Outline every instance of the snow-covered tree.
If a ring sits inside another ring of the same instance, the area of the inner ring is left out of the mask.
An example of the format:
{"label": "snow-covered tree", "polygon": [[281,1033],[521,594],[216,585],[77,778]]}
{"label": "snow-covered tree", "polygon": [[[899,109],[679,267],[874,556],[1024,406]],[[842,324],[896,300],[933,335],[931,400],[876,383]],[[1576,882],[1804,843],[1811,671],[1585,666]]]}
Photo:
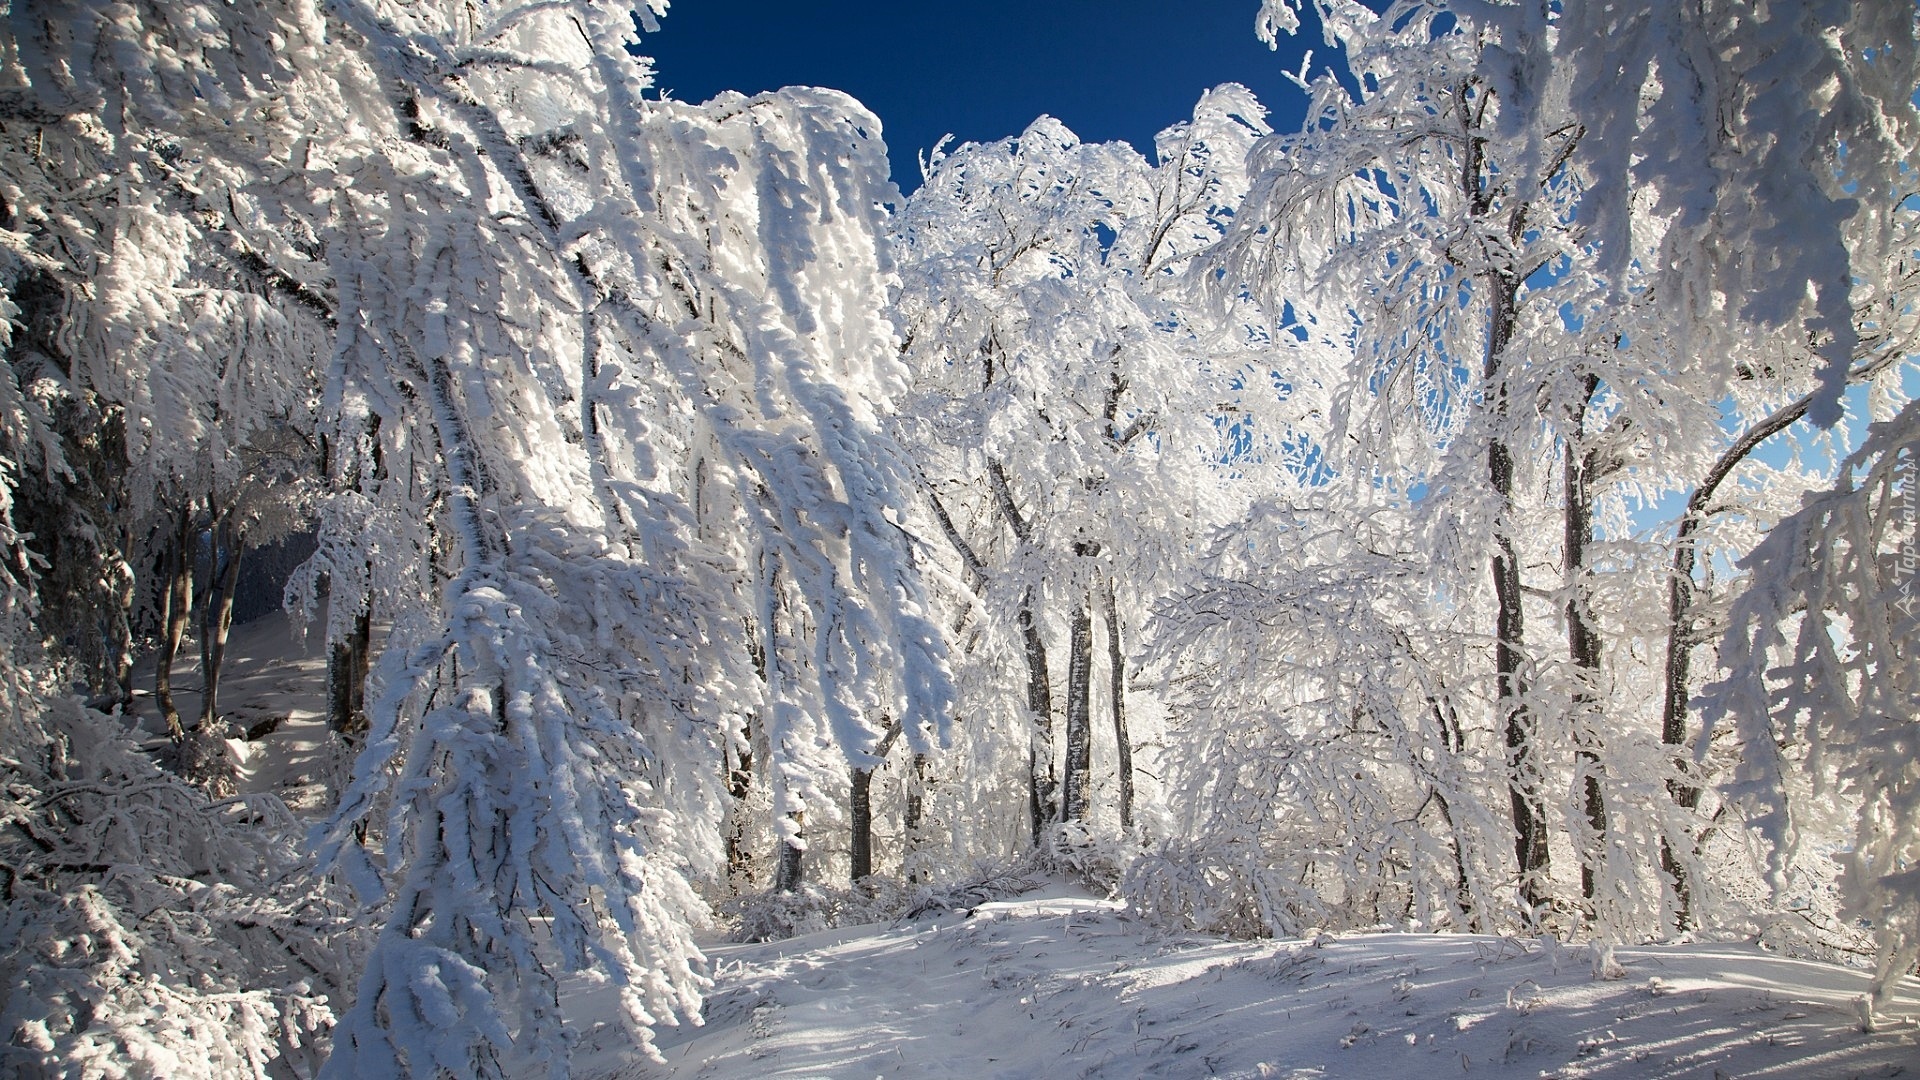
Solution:
{"label": "snow-covered tree", "polygon": [[[688,930],[703,910],[686,883],[718,859],[722,747],[744,739],[744,716],[763,715],[789,819],[876,740],[886,715],[922,750],[947,713],[942,637],[927,617],[910,543],[889,512],[907,501],[905,465],[878,430],[876,411],[904,382],[887,318],[886,169],[876,121],[844,96],[806,91],[693,106],[642,100],[647,68],[624,50],[634,23],[620,5],[395,6],[361,3],[175,8],[76,4],[59,12],[15,13],[8,27],[12,281],[66,272],[74,382],[121,411],[145,497],[245,455],[247,424],[277,434],[316,383],[329,491],[320,501],[321,551],[292,592],[308,604],[325,592],[348,705],[365,711],[364,751],[321,849],[385,920],[328,1066],[336,1073],[565,1071],[568,1037],[553,1004],[560,971],[598,969],[620,982],[637,1032],[692,1011],[702,979]],[[179,547],[231,517],[208,485],[182,488],[170,535]],[[372,622],[386,623],[384,654],[363,693],[354,686]],[[25,398],[13,410],[20,452],[50,429]],[[776,661],[756,679],[748,628]]]}
{"label": "snow-covered tree", "polygon": [[[328,1066],[343,1075],[396,1068],[564,1073],[569,1037],[554,1003],[559,970],[601,970],[621,984],[635,1031],[693,1013],[702,979],[688,930],[700,907],[685,883],[719,855],[721,753],[751,709],[763,713],[777,813],[797,849],[802,813],[819,802],[821,744],[859,761],[885,715],[900,717],[919,746],[947,714],[941,637],[925,616],[907,542],[886,512],[904,501],[904,469],[875,426],[874,410],[899,383],[890,329],[879,310],[887,269],[879,218],[890,196],[875,121],[842,95],[797,91],[690,106],[641,100],[646,74],[621,48],[631,34],[624,9],[586,4],[519,8],[477,23],[460,13],[344,11],[350,29],[367,39],[408,144],[357,164],[335,262],[345,317],[329,387],[342,441],[376,427],[387,499],[398,480],[433,464],[414,511],[432,523],[426,554],[448,573],[443,611],[397,629],[377,674],[366,747],[325,849],[392,911]],[[384,803],[391,811],[377,848],[358,825]],[[758,635],[765,676],[754,672],[742,628]]]}
{"label": "snow-covered tree", "polygon": [[0,150],[0,309],[7,317],[4,417],[7,499],[19,492],[38,536],[0,528],[10,545],[5,693],[7,923],[5,934],[7,1072],[120,1076],[142,1067],[179,1076],[261,1074],[272,1060],[310,1074],[353,975],[358,935],[337,890],[310,875],[296,822],[272,796],[214,801],[142,752],[125,724],[62,696],[77,685],[108,709],[126,703],[142,571],[159,546],[185,547],[176,523],[217,497],[230,531],[276,527],[299,498],[279,467],[261,467],[287,433],[309,430],[314,363],[329,335],[323,306],[285,301],[305,288],[271,266],[252,198],[286,172],[271,148],[291,141],[286,105],[322,34],[317,11],[301,5],[109,5],[78,3],[16,7],[0,27],[5,108]]}
{"label": "snow-covered tree", "polygon": [[[1527,384],[1537,365],[1567,351],[1557,325],[1567,276],[1555,270],[1577,246],[1574,217],[1578,187],[1567,167],[1583,133],[1576,123],[1554,123],[1566,84],[1544,69],[1503,81],[1486,75],[1487,57],[1517,40],[1466,15],[1419,3],[1396,4],[1383,14],[1346,3],[1315,5],[1329,44],[1344,48],[1352,82],[1328,74],[1316,80],[1308,124],[1299,134],[1270,140],[1255,149],[1253,191],[1227,244],[1228,281],[1251,281],[1281,318],[1290,299],[1332,325],[1351,320],[1355,364],[1330,442],[1342,468],[1349,445],[1404,487],[1422,484],[1437,584],[1462,608],[1486,603],[1493,676],[1487,691],[1494,734],[1504,748],[1517,881],[1523,910],[1537,909],[1550,898],[1549,747],[1544,740],[1539,638],[1529,639],[1525,539],[1533,527],[1525,493],[1533,484],[1527,447],[1537,414]],[[1272,4],[1262,16],[1296,29],[1294,6]],[[1516,122],[1516,112],[1535,101],[1540,123]]]}
{"label": "snow-covered tree", "polygon": [[[1095,699],[1103,697],[1114,732],[1117,821],[1132,821],[1131,739],[1126,729],[1126,673],[1138,644],[1129,639],[1203,522],[1217,516],[1207,478],[1222,442],[1211,413],[1234,370],[1220,331],[1192,290],[1181,295],[1185,264],[1218,236],[1245,181],[1239,166],[1247,146],[1264,131],[1263,111],[1243,88],[1228,85],[1204,95],[1192,119],[1161,134],[1155,167],[1123,144],[1087,145],[1052,118],[1042,118],[1016,139],[936,153],[900,224],[908,277],[900,309],[919,392],[899,425],[917,448],[932,510],[960,562],[960,574],[984,602],[991,650],[1023,667],[1026,722],[1029,819],[1037,843],[1053,822],[1086,822],[1097,813],[1092,794]],[[1095,688],[1095,610],[1106,638],[1106,678]],[[974,700],[991,701],[1013,687],[969,683]],[[1056,668],[1065,637],[1064,675]]]}
{"label": "snow-covered tree", "polygon": [[[610,980],[641,1048],[659,1023],[695,1022],[707,976],[693,936],[709,893],[898,867],[917,883],[1058,837],[1157,841],[1124,882],[1139,906],[1236,933],[1391,924],[1505,930],[1552,915],[1618,937],[1726,915],[1715,858],[1739,833],[1709,824],[1753,807],[1783,869],[1849,842],[1846,902],[1881,934],[1883,989],[1916,949],[1905,595],[1916,419],[1901,390],[1913,350],[1915,13],[1886,5],[1619,5],[1263,0],[1268,36],[1316,19],[1344,66],[1314,80],[1307,128],[1273,137],[1245,89],[1216,88],[1145,157],[1042,118],[1016,139],[935,152],[913,200],[893,189],[877,118],[841,93],[799,89],[692,104],[650,98],[644,43],[666,3],[52,0],[10,8],[0,25],[0,851],[6,1069],[90,1074],[566,1075],[575,1038],[563,985]],[[319,550],[287,590],[330,651],[330,720],[354,766],[308,865],[277,799],[210,795],[211,758],[156,765],[120,714],[140,637],[158,644],[160,703],[177,738],[193,727],[170,699],[174,654],[200,639],[204,749],[219,752],[217,680],[240,553],[313,514]],[[1789,430],[1823,450],[1853,382],[1881,421],[1838,473],[1756,463],[1756,447]],[[1149,660],[1170,710],[1151,760],[1177,797],[1137,808],[1130,751],[1162,719],[1135,696]],[[1697,736],[1687,702],[1722,628],[1732,669]],[[1646,505],[1677,492],[1686,503],[1672,536],[1636,531]],[[1742,749],[1734,800],[1711,785]]]}
{"label": "snow-covered tree", "polygon": [[[1908,126],[1912,19],[1853,12],[1829,35],[1808,31],[1823,15],[1787,4],[1758,14],[1741,4],[1656,15],[1596,5],[1302,4],[1271,0],[1260,10],[1263,35],[1299,31],[1310,16],[1345,62],[1316,80],[1306,129],[1265,141],[1252,154],[1253,192],[1218,260],[1218,289],[1231,300],[1246,281],[1301,348],[1318,341],[1355,356],[1353,373],[1325,381],[1330,398],[1319,461],[1359,504],[1409,511],[1382,544],[1379,516],[1326,527],[1364,532],[1372,555],[1422,552],[1431,626],[1486,610],[1492,679],[1449,669],[1470,752],[1502,754],[1523,912],[1556,897],[1555,850],[1569,851],[1580,868],[1581,908],[1611,933],[1647,933],[1669,924],[1699,866],[1692,844],[1695,782],[1661,754],[1658,735],[1674,743],[1673,696],[1649,661],[1656,622],[1680,626],[1693,566],[1659,572],[1691,556],[1707,504],[1691,506],[1674,550],[1632,543],[1629,509],[1669,491],[1710,492],[1753,445],[1737,427],[1764,435],[1774,409],[1833,412],[1861,331],[1849,300],[1845,327],[1833,329],[1835,277],[1879,297]],[[1762,268],[1754,256],[1791,228],[1815,233]],[[1849,182],[1878,199],[1850,216]],[[1856,162],[1844,148],[1849,124],[1867,149]],[[1748,497],[1747,539],[1768,512]],[[1540,626],[1564,630],[1564,653],[1548,644]],[[1680,145],[1697,136],[1716,152],[1697,155]],[[1704,216],[1714,197],[1738,213]],[[1664,695],[1668,724],[1647,722]],[[1658,795],[1661,782],[1678,795],[1678,811]],[[1189,602],[1189,619],[1217,594]]]}
{"label": "snow-covered tree", "polygon": [[1912,639],[1920,625],[1920,574],[1916,574],[1916,491],[1920,489],[1920,406],[1910,401],[1897,414],[1875,424],[1863,446],[1844,464],[1839,484],[1775,527],[1747,560],[1753,582],[1734,605],[1721,655],[1730,675],[1708,695],[1709,729],[1698,738],[1703,755],[1716,724],[1729,724],[1739,741],[1741,763],[1730,792],[1771,845],[1773,884],[1784,892],[1794,886],[1790,867],[1838,839],[1835,826],[1853,825],[1837,857],[1844,912],[1869,924],[1879,945],[1873,998],[1862,1009],[1867,1023],[1920,955],[1920,888],[1916,888],[1914,860],[1920,852],[1913,739],[1916,680]]}

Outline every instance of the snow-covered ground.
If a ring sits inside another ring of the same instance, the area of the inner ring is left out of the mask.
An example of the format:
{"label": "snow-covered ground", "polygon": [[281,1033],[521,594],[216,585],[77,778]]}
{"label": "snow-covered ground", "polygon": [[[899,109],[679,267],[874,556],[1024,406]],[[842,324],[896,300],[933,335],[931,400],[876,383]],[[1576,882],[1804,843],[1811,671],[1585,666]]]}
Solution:
{"label": "snow-covered ground", "polygon": [[[1920,1076],[1920,984],[1910,979],[1877,1033],[1862,1031],[1857,1006],[1868,982],[1864,972],[1782,957],[1745,944],[1701,944],[1619,949],[1611,972],[1589,949],[1533,940],[1455,935],[1383,934],[1282,942],[1232,942],[1158,929],[1068,883],[1057,883],[1027,896],[905,923],[834,930],[770,944],[709,946],[715,981],[702,1026],[661,1031],[665,1067],[643,1061],[614,1017],[610,994],[585,990],[568,1004],[583,1033],[574,1068],[589,1079],[753,1080],[760,1078],[1062,1080],[1080,1077],[1421,1078],[1481,1077],[1744,1080]],[[232,744],[249,790],[275,790],[304,812],[319,812],[325,759],[324,658],[317,644],[302,648],[279,615],[236,628],[222,708],[242,730],[278,718],[270,734]],[[182,711],[197,715],[198,670],[184,658],[177,670]],[[142,698],[150,730],[160,730],[150,699]]]}
{"label": "snow-covered ground", "polygon": [[[1597,974],[1594,952],[1553,942],[1459,935],[1378,934],[1303,941],[1232,942],[1155,930],[1113,903],[1061,888],[902,925],[835,930],[771,944],[715,946],[710,953],[717,977],[702,1026],[662,1032],[666,1068],[635,1062],[615,1024],[597,1028],[585,1039],[578,1065],[588,1077],[761,1078],[1060,1080],[1079,1077],[1404,1078],[1454,1077],[1743,1078],[1920,1077],[1920,1030],[1910,1018],[1863,1033],[1855,1006],[1868,981],[1862,972],[1781,957],[1741,943],[1620,949],[1615,970]],[[1908,983],[1893,1012],[1920,1018],[1920,986]]]}

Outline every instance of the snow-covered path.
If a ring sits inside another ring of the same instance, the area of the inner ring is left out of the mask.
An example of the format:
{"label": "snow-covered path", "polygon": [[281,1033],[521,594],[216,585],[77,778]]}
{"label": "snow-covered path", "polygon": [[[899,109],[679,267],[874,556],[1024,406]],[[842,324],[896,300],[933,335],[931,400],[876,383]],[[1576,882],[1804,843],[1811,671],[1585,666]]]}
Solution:
{"label": "snow-covered path", "polygon": [[[1053,892],[904,925],[837,930],[772,944],[714,947],[717,981],[702,1027],[662,1032],[666,1069],[623,1059],[617,1025],[589,1034],[576,1061],[586,1075],[742,1080],[761,1077],[1001,1080],[1147,1077],[1386,1078],[1413,1077],[1771,1078],[1920,1077],[1920,1032],[1909,1019],[1872,1035],[1860,1031],[1854,1005],[1867,981],[1860,972],[1780,957],[1743,944],[1691,945],[1619,950],[1624,976],[1597,979],[1590,950],[1493,937],[1388,934],[1299,942],[1231,942],[1158,932],[1105,901]],[[1908,984],[1893,1012],[1920,1016],[1920,987]]]}

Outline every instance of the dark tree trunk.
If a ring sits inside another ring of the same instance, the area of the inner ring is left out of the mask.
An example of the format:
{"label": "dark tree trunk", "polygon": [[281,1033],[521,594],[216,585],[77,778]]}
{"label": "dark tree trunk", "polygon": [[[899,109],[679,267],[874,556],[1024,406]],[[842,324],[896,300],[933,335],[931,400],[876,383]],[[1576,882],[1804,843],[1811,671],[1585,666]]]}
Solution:
{"label": "dark tree trunk", "polygon": [[[1034,846],[1039,847],[1057,814],[1053,751],[1052,700],[1046,653],[1034,612],[1034,594],[1030,588],[1022,595],[1017,620],[1024,642],[1028,676],[1028,706],[1032,728],[1029,755],[1029,802]],[[1022,546],[1034,543],[1032,523],[1020,512],[1006,470],[998,459],[988,459],[988,476],[998,511]]]}
{"label": "dark tree trunk", "polygon": [[850,880],[856,884],[872,874],[872,817],[871,796],[872,768],[853,769],[851,780],[851,813]]}
{"label": "dark tree trunk", "polygon": [[922,834],[925,808],[925,776],[926,754],[914,753],[912,760],[912,772],[908,780],[905,794],[903,817],[905,879],[910,884],[919,884],[921,879],[920,853],[923,840]]}
{"label": "dark tree trunk", "polygon": [[[1495,623],[1496,702],[1495,719],[1503,726],[1520,899],[1530,921],[1548,898],[1549,847],[1537,742],[1538,724],[1527,703],[1522,575],[1511,522],[1514,465],[1512,452],[1502,432],[1510,413],[1502,369],[1518,320],[1519,289],[1526,273],[1498,267],[1499,257],[1482,241],[1481,256],[1494,267],[1478,275],[1488,297],[1486,352],[1483,358],[1483,390],[1488,397],[1493,429],[1488,448],[1488,477],[1501,511],[1495,521],[1491,567],[1497,607]],[[1495,227],[1497,186],[1490,184],[1485,152],[1486,137],[1479,133],[1489,98],[1486,88],[1461,84],[1456,101],[1464,110],[1470,100],[1478,99],[1480,112],[1460,116],[1466,126],[1460,184],[1473,218],[1487,227]],[[1518,200],[1505,210],[1507,242],[1517,244],[1526,232],[1526,201]],[[1562,163],[1580,136],[1576,131],[1563,149]]]}
{"label": "dark tree trunk", "polygon": [[246,542],[228,513],[223,515],[214,530],[209,578],[211,589],[205,601],[202,617],[201,645],[204,689],[199,724],[204,732],[217,734],[218,707],[217,698],[233,617],[235,595]]}
{"label": "dark tree trunk", "polygon": [[[330,729],[351,745],[357,746],[369,727],[365,701],[365,684],[370,664],[371,594],[357,598],[360,604],[344,640],[333,641],[330,646],[328,676],[328,721]],[[366,435],[371,451],[371,470],[376,481],[384,477],[385,471],[380,436],[381,421],[375,416],[369,420]],[[344,478],[351,491],[363,491],[362,475],[355,463]],[[331,624],[331,605],[342,602],[337,578],[329,598]],[[372,566],[364,566],[364,581],[372,582]],[[329,461],[328,467],[331,472],[336,463]],[[323,456],[331,451],[323,448]]]}
{"label": "dark tree trunk", "polygon": [[172,668],[185,635],[193,600],[193,506],[188,502],[177,511],[174,532],[162,561],[165,578],[163,593],[164,627],[156,661],[155,695],[170,737],[177,742],[183,740],[185,733],[173,693]]}
{"label": "dark tree trunk", "polygon": [[[1469,932],[1478,933],[1484,932],[1479,906],[1475,901],[1468,872],[1468,837],[1455,820],[1450,804],[1437,781],[1430,778],[1430,793],[1451,839],[1456,872],[1456,892],[1458,905]],[[1444,747],[1455,756],[1465,752],[1464,734],[1455,708],[1440,686],[1440,693],[1429,693],[1426,702]],[[1410,661],[1415,656],[1411,639],[1404,631],[1395,630],[1396,639]]]}
{"label": "dark tree trunk", "polygon": [[1599,701],[1598,690],[1603,646],[1588,602],[1587,551],[1593,536],[1592,513],[1595,457],[1581,447],[1577,437],[1589,402],[1599,387],[1597,376],[1587,375],[1584,399],[1573,413],[1563,461],[1565,491],[1563,560],[1568,592],[1566,614],[1569,654],[1575,669],[1576,684],[1572,700],[1572,722],[1576,748],[1576,773],[1582,778],[1585,816],[1592,834],[1580,853],[1582,896],[1590,905],[1596,896],[1596,873],[1605,851],[1607,819],[1600,777],[1601,764],[1598,752]]}
{"label": "dark tree trunk", "polygon": [[1430,795],[1452,842],[1456,874],[1456,892],[1457,902],[1469,933],[1482,933],[1484,928],[1473,897],[1467,867],[1466,840],[1453,815],[1450,804],[1441,791],[1436,787],[1429,789]]}
{"label": "dark tree trunk", "polygon": [[370,664],[370,612],[363,609],[355,615],[345,639],[334,642],[330,649],[328,671],[328,720],[331,729],[356,746],[369,727],[365,704],[365,684]]}
{"label": "dark tree trunk", "polygon": [[754,756],[751,747],[737,751],[729,747],[723,757],[726,766],[725,781],[732,802],[724,840],[729,882],[750,884],[753,879],[751,851],[745,841],[745,830],[747,818],[747,801],[752,791]]}
{"label": "dark tree trunk", "polygon": [[[804,882],[804,848],[795,842],[783,839],[779,846],[775,885],[776,891],[787,893],[795,892]],[[795,837],[804,838],[804,812],[796,811],[790,815]]]}
{"label": "dark tree trunk", "polygon": [[[1515,849],[1522,901],[1531,911],[1546,901],[1545,878],[1549,868],[1547,820],[1540,789],[1542,781],[1538,761],[1537,722],[1525,701],[1529,688],[1522,673],[1524,633],[1521,583],[1517,556],[1510,536],[1498,535],[1492,569],[1497,599],[1496,640],[1497,709],[1504,726],[1511,810],[1515,831]],[[1511,463],[1504,446],[1498,446],[1493,475],[1510,485]]]}
{"label": "dark tree trunk", "polygon": [[1051,690],[1045,646],[1038,629],[1032,607],[1032,594],[1030,590],[1023,598],[1017,618],[1024,642],[1028,676],[1028,708],[1031,727],[1029,755],[1029,793],[1033,843],[1038,848],[1056,817],[1051,707]]}
{"label": "dark tree trunk", "polygon": [[1062,793],[1062,821],[1079,822],[1086,820],[1089,806],[1091,739],[1092,616],[1087,598],[1081,597],[1076,605],[1071,624],[1065,735],[1065,757]]}
{"label": "dark tree trunk", "polygon": [[112,689],[123,711],[130,711],[134,698],[133,662],[134,654],[132,614],[136,596],[136,577],[124,557],[133,550],[133,531],[130,525],[121,529],[119,550],[121,557],[115,560],[114,608],[109,614],[109,662],[113,683]]}
{"label": "dark tree trunk", "polygon": [[[1490,442],[1488,453],[1489,480],[1503,511],[1496,525],[1491,569],[1496,597],[1496,713],[1504,728],[1520,897],[1530,916],[1547,900],[1546,879],[1549,868],[1547,825],[1537,747],[1537,722],[1526,702],[1523,591],[1517,552],[1506,516],[1512,504],[1514,462],[1509,446],[1496,435]],[[1507,415],[1506,394],[1496,381],[1515,325],[1515,284],[1497,278],[1492,284],[1491,330],[1484,378],[1494,398],[1496,423]]]}
{"label": "dark tree trunk", "polygon": [[872,874],[872,856],[873,846],[871,792],[872,775],[878,764],[882,763],[901,731],[902,725],[897,721],[888,721],[881,738],[870,754],[880,761],[873,766],[857,767],[852,770],[850,800],[850,879],[855,884]]}
{"label": "dark tree trunk", "polygon": [[1131,829],[1133,823],[1134,777],[1132,762],[1132,750],[1125,712],[1125,669],[1124,650],[1114,582],[1109,578],[1105,581],[1104,601],[1109,670],[1111,714],[1116,745],[1120,824],[1123,832]]}

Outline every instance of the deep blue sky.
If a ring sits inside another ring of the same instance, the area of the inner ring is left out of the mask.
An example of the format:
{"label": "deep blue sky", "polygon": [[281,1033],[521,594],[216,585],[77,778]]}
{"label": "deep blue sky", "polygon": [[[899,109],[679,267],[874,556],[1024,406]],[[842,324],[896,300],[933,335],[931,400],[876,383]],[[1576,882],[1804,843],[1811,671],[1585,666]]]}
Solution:
{"label": "deep blue sky", "polygon": [[695,103],[728,89],[751,93],[792,85],[826,86],[851,93],[881,118],[896,180],[907,191],[919,186],[917,155],[951,132],[960,141],[990,141],[1018,134],[1039,114],[1054,115],[1087,141],[1126,140],[1151,157],[1152,138],[1161,128],[1188,117],[1202,90],[1227,81],[1249,86],[1269,109],[1269,122],[1282,131],[1298,126],[1306,98],[1282,73],[1297,68],[1305,44],[1324,52],[1317,33],[1270,51],[1253,35],[1259,0],[1003,0],[878,2],[874,0],[674,0],[659,34],[646,36],[640,51],[657,59],[659,89]]}

